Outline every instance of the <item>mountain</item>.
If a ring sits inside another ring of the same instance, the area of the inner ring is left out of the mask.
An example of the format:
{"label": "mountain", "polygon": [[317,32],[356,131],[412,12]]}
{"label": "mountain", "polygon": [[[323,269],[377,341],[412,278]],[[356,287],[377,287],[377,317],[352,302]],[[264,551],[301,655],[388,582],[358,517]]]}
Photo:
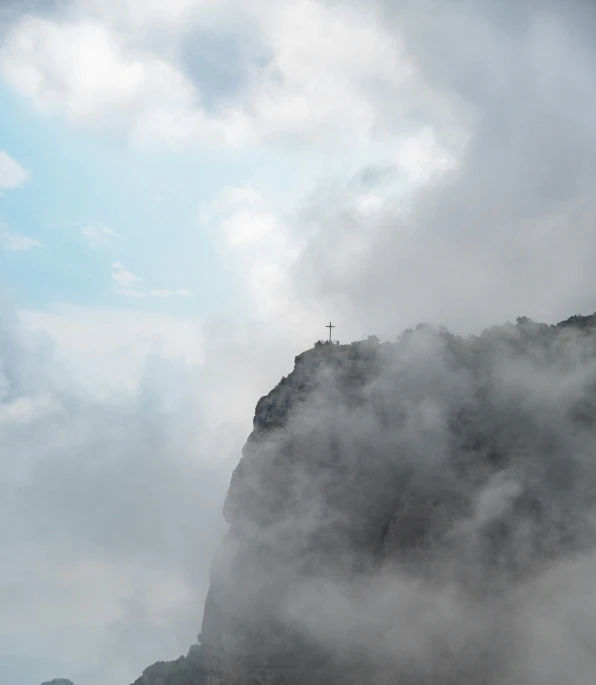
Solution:
{"label": "mountain", "polygon": [[149,667],[143,672],[142,676],[135,681],[134,685],[205,685],[207,680],[206,658],[203,646],[196,644],[191,647],[186,657],[181,655],[177,660],[166,662],[158,662]]}
{"label": "mountain", "polygon": [[[466,338],[424,325],[403,333],[396,342],[381,343],[375,338],[346,345],[320,344],[296,357],[294,371],[257,404],[253,428],[231,482],[223,510],[230,528],[212,565],[210,589],[206,600],[200,647],[174,663],[152,666],[134,685],[390,685],[423,685],[588,682],[595,669],[594,620],[581,614],[582,603],[591,596],[596,513],[596,316],[575,316],[557,325],[537,324],[525,317]],[[566,655],[574,654],[572,674]]]}

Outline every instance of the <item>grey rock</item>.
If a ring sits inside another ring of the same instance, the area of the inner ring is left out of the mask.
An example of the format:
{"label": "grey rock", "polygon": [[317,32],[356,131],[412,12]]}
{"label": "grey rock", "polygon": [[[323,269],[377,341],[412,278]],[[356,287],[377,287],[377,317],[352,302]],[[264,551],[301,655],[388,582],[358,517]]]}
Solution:
{"label": "grey rock", "polygon": [[375,337],[349,345],[319,345],[297,357],[293,372],[257,403],[252,431],[232,477],[223,512],[230,528],[213,563],[197,661],[189,665],[188,657],[148,668],[135,685],[387,685],[462,685],[541,681],[527,660],[517,658],[527,636],[519,631],[520,611],[540,589],[540,580],[556,563],[596,549],[596,442],[596,318],[576,316],[554,327],[524,318],[464,339],[426,325],[407,331],[395,343],[380,343]]}
{"label": "grey rock", "polygon": [[207,681],[207,674],[204,651],[201,645],[195,643],[190,649],[187,656],[180,656],[177,660],[166,662],[160,661],[147,668],[140,677],[135,681],[134,685],[204,685]]}

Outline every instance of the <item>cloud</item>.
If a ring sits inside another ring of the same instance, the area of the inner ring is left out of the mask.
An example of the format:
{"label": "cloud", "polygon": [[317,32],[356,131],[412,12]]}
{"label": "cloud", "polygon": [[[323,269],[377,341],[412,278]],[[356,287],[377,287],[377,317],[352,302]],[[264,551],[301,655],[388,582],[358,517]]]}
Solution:
{"label": "cloud", "polygon": [[0,189],[11,190],[23,185],[30,177],[29,173],[14,160],[4,151],[0,149]]}
{"label": "cloud", "polygon": [[79,4],[83,11],[114,19],[127,27],[143,31],[159,28],[179,28],[182,24],[190,19],[200,11],[214,5],[208,1],[202,0],[173,0],[166,4],[156,0],[126,0],[108,5],[100,0],[85,0]]}
{"label": "cloud", "polygon": [[286,219],[276,206],[271,206],[257,189],[249,185],[224,188],[212,202],[203,204],[199,211],[199,220],[211,233],[222,255],[233,263],[235,276],[241,279],[245,293],[250,299],[250,305],[255,316],[265,318],[282,311],[290,318],[299,315],[297,310],[292,315],[288,299],[288,273],[300,250],[301,240],[291,233]]}
{"label": "cloud", "polygon": [[398,102],[408,102],[407,107],[425,106],[426,95],[415,66],[403,49],[401,35],[385,31],[374,12],[360,7],[356,13],[350,9],[307,0],[300,2],[271,5],[266,20],[262,18],[263,39],[271,52],[271,60],[257,76],[247,97],[247,108],[251,114],[251,125],[260,137],[277,136],[297,136],[324,145],[326,138],[350,135],[354,147],[391,131],[393,126],[386,117],[388,100],[394,102],[391,115],[396,122],[407,115],[407,110],[400,111]]}
{"label": "cloud", "polygon": [[21,252],[28,251],[34,248],[39,248],[43,247],[42,243],[37,240],[19,233],[11,231],[1,225],[0,226],[0,240],[3,246],[7,251],[16,252]]}
{"label": "cloud", "polygon": [[125,297],[138,298],[154,297],[158,298],[179,297],[188,297],[193,294],[187,289],[181,288],[171,288],[144,290],[140,286],[142,279],[126,269],[120,262],[112,262],[112,278],[114,293]]}
{"label": "cloud", "polygon": [[114,290],[119,295],[130,297],[145,297],[146,293],[140,290],[138,286],[141,283],[142,279],[131,272],[125,269],[123,265],[119,262],[112,262],[112,279]]}
{"label": "cloud", "polygon": [[[202,402],[196,392],[200,386],[201,340],[197,322],[170,317],[74,308],[48,313],[26,312],[18,319],[5,307],[0,316],[0,431],[2,510],[15,521],[1,525],[6,558],[0,571],[0,587],[4,609],[0,625],[0,670],[7,659],[22,655],[59,660],[69,669],[64,674],[81,684],[131,682],[158,653],[176,658],[196,637],[202,601],[208,581],[208,558],[223,531],[219,511],[232,454],[210,453],[209,444],[220,423],[202,426]],[[239,448],[242,430],[227,424],[232,452]],[[84,513],[75,514],[84,500]],[[46,673],[46,679],[63,673]]]}
{"label": "cloud", "polygon": [[18,317],[7,308],[0,310],[0,452],[2,459],[3,545],[10,560],[0,568],[0,588],[10,588],[0,624],[0,655],[30,654],[63,662],[68,669],[44,677],[63,675],[82,685],[131,683],[149,663],[183,654],[198,633],[211,558],[225,528],[220,509],[230,476],[251,425],[252,406],[288,369],[288,361],[312,339],[309,329],[299,328],[289,335],[284,320],[281,328],[221,317],[205,321],[144,313],[63,305],[48,311],[21,311]]}
{"label": "cloud", "polygon": [[171,297],[175,296],[182,297],[187,297],[191,296],[190,290],[178,288],[174,289],[167,289],[150,290],[148,293],[149,296],[163,298]]}
{"label": "cloud", "polygon": [[206,223],[216,217],[220,219],[219,228],[223,234],[225,244],[232,248],[239,247],[259,242],[263,244],[274,238],[275,231],[279,232],[278,219],[267,207],[263,197],[252,185],[237,187],[228,187],[222,190],[217,198],[208,205],[203,207],[200,213],[201,220]]}
{"label": "cloud", "polygon": [[594,103],[585,100],[596,61],[594,48],[581,38],[581,24],[595,19],[593,10],[584,9],[525,6],[522,23],[498,24],[487,3],[464,10],[427,1],[424,6],[434,21],[420,22],[420,8],[407,4],[399,14],[387,3],[386,25],[404,33],[404,48],[423,71],[427,81],[438,93],[446,93],[466,111],[466,143],[436,177],[432,175],[405,195],[399,188],[385,194],[385,201],[373,215],[365,216],[352,204],[353,190],[348,181],[342,194],[322,184],[308,211],[318,229],[301,254],[292,279],[297,299],[318,300],[341,321],[359,321],[363,332],[374,330],[387,337],[422,320],[448,325],[463,332],[517,316],[521,310],[542,321],[562,318],[571,311],[593,311],[596,282],[591,265],[594,253],[589,233],[596,211],[590,188],[592,172],[596,165],[596,147],[592,144],[594,129]]}
{"label": "cloud", "polygon": [[[75,9],[59,20],[27,15],[13,24],[0,51],[0,72],[8,83],[43,110],[60,112],[77,125],[126,133],[137,141],[164,140],[173,144],[214,141],[235,147],[273,139],[302,140],[341,148],[342,136],[350,136],[354,147],[393,135],[404,136],[404,121],[412,130],[414,112],[428,120],[433,113],[433,135],[443,144],[445,123],[450,122],[451,146],[461,113],[449,101],[428,88],[418,68],[405,51],[402,36],[386,30],[373,6],[365,11],[308,0],[281,4],[268,2],[243,6],[241,14],[236,3],[180,2],[167,11],[149,4],[123,3],[120,10],[97,3],[75,3]],[[212,78],[214,56],[196,49],[197,42],[206,46],[215,40],[217,64],[236,53],[243,58],[242,67],[233,65],[218,79]],[[220,84],[227,79],[232,84],[225,90]],[[239,43],[238,35],[250,36]],[[325,40],[312,40],[324,34]]]}
{"label": "cloud", "polygon": [[191,127],[196,116],[193,110],[195,97],[193,86],[182,75],[162,59],[119,45],[114,35],[104,25],[88,20],[61,24],[45,18],[27,16],[20,21],[5,40],[0,50],[0,73],[20,93],[30,98],[43,111],[63,111],[70,120],[79,125],[94,127],[105,123],[116,130],[121,127],[126,133],[138,128],[138,136],[153,135],[177,138]]}
{"label": "cloud", "polygon": [[96,226],[90,225],[82,228],[81,233],[89,245],[93,249],[97,249],[98,247],[108,245],[113,237],[120,237],[117,233],[105,226]]}
{"label": "cloud", "polygon": [[116,387],[130,392],[139,385],[148,359],[153,355],[172,362],[179,360],[189,366],[199,366],[204,363],[205,345],[201,322],[158,314],[141,313],[134,311],[115,311],[108,309],[62,305],[46,311],[20,310],[19,322],[22,329],[38,334],[46,334],[56,345],[56,360],[59,365],[69,368],[72,374],[88,393],[99,393],[103,397]]}

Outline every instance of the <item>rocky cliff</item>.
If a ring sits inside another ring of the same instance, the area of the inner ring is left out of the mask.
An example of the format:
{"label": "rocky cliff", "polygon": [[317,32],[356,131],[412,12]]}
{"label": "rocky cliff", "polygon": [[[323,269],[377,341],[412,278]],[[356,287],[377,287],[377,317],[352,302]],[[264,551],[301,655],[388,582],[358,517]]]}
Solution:
{"label": "rocky cliff", "polygon": [[[231,527],[213,564],[211,587],[205,604],[201,664],[188,685],[303,685],[400,684],[556,683],[561,662],[548,650],[550,635],[541,630],[544,608],[576,606],[581,583],[557,584],[559,579],[573,577],[592,560],[596,497],[596,338],[593,317],[575,317],[554,327],[523,319],[465,339],[425,326],[404,333],[396,343],[365,342],[318,346],[298,356],[292,373],[257,404],[253,428],[231,482],[223,513]],[[596,664],[585,657],[586,679]],[[586,654],[595,653],[588,630]],[[573,682],[585,682],[578,671]]]}
{"label": "rocky cliff", "polygon": [[207,681],[206,655],[203,646],[195,644],[190,649],[186,656],[180,656],[177,660],[166,662],[161,661],[155,663],[146,669],[141,676],[135,681],[134,685],[204,685]]}

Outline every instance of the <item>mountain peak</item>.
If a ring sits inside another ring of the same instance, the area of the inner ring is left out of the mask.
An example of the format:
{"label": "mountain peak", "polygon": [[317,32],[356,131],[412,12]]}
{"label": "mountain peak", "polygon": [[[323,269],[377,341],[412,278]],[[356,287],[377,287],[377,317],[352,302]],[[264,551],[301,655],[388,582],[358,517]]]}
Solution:
{"label": "mountain peak", "polygon": [[544,590],[564,566],[575,574],[577,559],[595,549],[596,464],[590,456],[596,446],[596,353],[595,318],[576,316],[557,325],[538,324],[525,317],[466,338],[426,325],[405,332],[394,342],[381,343],[374,337],[347,345],[319,344],[296,357],[294,370],[257,403],[252,430],[232,477],[223,512],[231,527],[213,563],[210,590],[206,601],[199,657],[192,670],[188,661],[174,662],[178,679],[168,679],[173,670],[153,668],[138,685],[214,685],[256,683],[347,685],[361,683],[472,683],[535,682],[532,665],[518,658],[519,650],[545,637],[535,632]]}

